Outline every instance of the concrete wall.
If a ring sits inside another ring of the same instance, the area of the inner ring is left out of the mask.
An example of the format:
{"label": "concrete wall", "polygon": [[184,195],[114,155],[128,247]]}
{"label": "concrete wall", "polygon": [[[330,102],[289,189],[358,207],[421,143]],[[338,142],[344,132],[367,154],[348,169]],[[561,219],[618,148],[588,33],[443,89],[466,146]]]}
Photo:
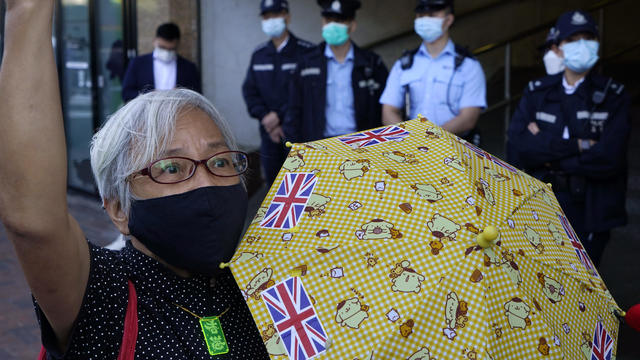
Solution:
{"label": "concrete wall", "polygon": [[[258,122],[249,118],[241,93],[241,87],[252,51],[259,44],[267,40],[261,31],[258,13],[259,1],[235,0],[201,0],[202,65],[204,93],[233,125],[240,143],[247,148],[255,148],[259,145]],[[520,32],[553,20],[562,12],[570,9],[587,8],[601,1],[596,0],[530,0],[504,1],[499,5],[474,16],[463,17],[464,12],[496,3],[496,0],[457,0],[456,13],[460,15],[450,33],[455,41],[472,49],[508,38]],[[390,68],[404,49],[414,48],[420,44],[420,39],[412,32],[415,0],[367,0],[357,15],[358,27],[352,38],[361,46],[367,46],[390,36],[409,32],[409,34],[394,41],[373,48]],[[603,48],[605,55],[640,39],[640,33],[633,17],[640,9],[640,0],[622,0],[606,8],[604,15],[608,25],[604,28],[605,40]],[[315,1],[290,0],[292,19],[291,30],[300,37],[315,42],[321,41],[321,22],[319,9]],[[544,41],[546,31],[528,37],[514,44],[512,51],[512,64],[516,67],[541,66],[541,57],[536,48]],[[500,48],[479,57],[488,79],[502,69],[504,62],[504,49]],[[594,13],[597,19],[600,14]]]}

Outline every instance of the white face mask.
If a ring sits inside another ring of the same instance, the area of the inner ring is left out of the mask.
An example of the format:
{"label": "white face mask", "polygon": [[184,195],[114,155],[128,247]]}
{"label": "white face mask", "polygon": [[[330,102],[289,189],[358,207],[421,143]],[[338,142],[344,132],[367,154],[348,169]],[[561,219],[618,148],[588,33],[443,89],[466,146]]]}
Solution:
{"label": "white face mask", "polygon": [[543,55],[543,60],[547,74],[550,75],[554,75],[564,71],[565,66],[564,65],[564,59],[556,54],[553,50],[548,50],[544,56]]}
{"label": "white face mask", "polygon": [[425,42],[429,43],[433,42],[442,36],[443,32],[442,26],[444,22],[444,18],[424,16],[414,19],[414,30]]}
{"label": "white face mask", "polygon": [[172,62],[172,61],[176,60],[177,56],[177,54],[175,50],[169,50],[158,47],[156,47],[154,51],[154,58],[166,63]]}
{"label": "white face mask", "polygon": [[277,18],[266,19],[261,22],[263,32],[271,38],[276,38],[282,35],[282,34],[286,28],[286,23],[284,17],[275,17]]}

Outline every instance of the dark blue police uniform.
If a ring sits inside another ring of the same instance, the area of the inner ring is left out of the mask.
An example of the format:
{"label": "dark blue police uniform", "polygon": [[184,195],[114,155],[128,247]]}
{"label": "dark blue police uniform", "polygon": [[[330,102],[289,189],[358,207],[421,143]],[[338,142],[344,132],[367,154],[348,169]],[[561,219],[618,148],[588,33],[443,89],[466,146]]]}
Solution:
{"label": "dark blue police uniform", "polygon": [[[508,131],[508,153],[509,161],[541,180],[550,183],[563,209],[595,263],[598,262],[611,228],[626,224],[625,198],[627,175],[627,146],[630,129],[629,108],[630,100],[623,85],[609,78],[589,73],[573,95],[567,95],[562,84],[563,73],[530,82],[526,88],[519,105],[512,118]],[[577,139],[593,140],[598,143],[581,152]],[[535,136],[526,128],[531,122],[535,122],[540,130]]]}
{"label": "dark blue police uniform", "polygon": [[[267,114],[272,111],[276,112],[282,122],[285,116],[289,94],[289,84],[297,67],[297,62],[301,54],[313,47],[312,43],[299,39],[290,33],[288,43],[279,53],[271,40],[268,41],[256,48],[252,56],[245,80],[242,87],[242,91],[250,116],[260,121]],[[265,171],[266,179],[269,183],[273,182],[286,156],[288,151],[283,144],[273,142],[264,128],[260,126],[261,140],[261,160]]]}
{"label": "dark blue police uniform", "polygon": [[[290,95],[289,106],[283,126],[286,139],[293,142],[304,142],[322,139],[326,128],[327,78],[327,58],[325,54],[326,43],[322,42],[302,57],[290,88]],[[379,98],[385,86],[388,74],[388,70],[378,55],[372,52],[359,48],[352,42],[354,61],[351,79],[356,127],[358,131],[364,130],[382,125]]]}

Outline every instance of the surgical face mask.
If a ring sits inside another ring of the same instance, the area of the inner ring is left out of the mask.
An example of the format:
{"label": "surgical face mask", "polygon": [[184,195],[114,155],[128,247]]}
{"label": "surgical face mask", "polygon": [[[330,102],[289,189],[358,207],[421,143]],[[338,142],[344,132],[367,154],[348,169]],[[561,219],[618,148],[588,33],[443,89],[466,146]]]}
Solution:
{"label": "surgical face mask", "polygon": [[285,18],[281,17],[278,17],[269,19],[262,20],[261,24],[262,26],[262,30],[265,34],[271,38],[276,38],[282,35],[282,34],[286,28]]}
{"label": "surgical face mask", "polygon": [[174,61],[177,57],[177,54],[175,50],[169,50],[158,47],[156,47],[154,51],[154,57],[159,60],[166,63]]}
{"label": "surgical face mask", "polygon": [[442,36],[443,32],[443,26],[444,18],[424,16],[415,19],[414,24],[414,30],[425,42],[429,43],[433,42]]}
{"label": "surgical face mask", "polygon": [[322,31],[322,35],[323,39],[327,42],[327,44],[336,46],[344,44],[349,38],[348,30],[348,26],[344,24],[333,22],[331,22],[323,26]]}
{"label": "surgical face mask", "polygon": [[548,50],[544,56],[543,55],[543,60],[547,74],[550,75],[554,75],[564,71],[565,66],[564,65],[564,59],[556,54],[553,50]]}
{"label": "surgical face mask", "polygon": [[595,40],[589,40],[582,39],[561,45],[561,48],[564,54],[564,63],[567,68],[577,73],[583,73],[591,69],[599,59],[598,53],[599,47],[599,42]]}
{"label": "surgical face mask", "polygon": [[143,200],[136,200],[132,202],[128,224],[130,233],[156,255],[168,264],[190,272],[212,276],[219,272],[219,263],[230,261],[237,245],[243,228],[247,205],[247,194],[242,184],[228,186],[216,186],[202,187],[185,193]]}

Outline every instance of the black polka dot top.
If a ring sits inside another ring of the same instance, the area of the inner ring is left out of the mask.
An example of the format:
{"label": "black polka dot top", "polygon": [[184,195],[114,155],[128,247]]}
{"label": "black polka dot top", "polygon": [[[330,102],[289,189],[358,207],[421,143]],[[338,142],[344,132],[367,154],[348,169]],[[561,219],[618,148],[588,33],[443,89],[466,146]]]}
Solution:
{"label": "black polka dot top", "polygon": [[[124,330],[124,321],[128,299],[128,279],[132,280],[137,294],[138,310],[138,335],[135,351],[136,359],[270,359],[248,308],[229,270],[225,269],[220,275],[213,279],[202,276],[187,278],[180,277],[155,260],[139,252],[127,241],[127,246],[120,252],[109,251],[90,244],[91,263],[88,284],[81,308],[72,332],[69,346],[64,354],[57,349],[55,336],[46,318],[36,303],[36,310],[42,333],[42,340],[50,359],[117,359]],[[224,355],[210,356],[203,335],[198,319],[174,304],[181,305],[200,317],[217,316],[230,309],[219,318],[230,350]]]}

